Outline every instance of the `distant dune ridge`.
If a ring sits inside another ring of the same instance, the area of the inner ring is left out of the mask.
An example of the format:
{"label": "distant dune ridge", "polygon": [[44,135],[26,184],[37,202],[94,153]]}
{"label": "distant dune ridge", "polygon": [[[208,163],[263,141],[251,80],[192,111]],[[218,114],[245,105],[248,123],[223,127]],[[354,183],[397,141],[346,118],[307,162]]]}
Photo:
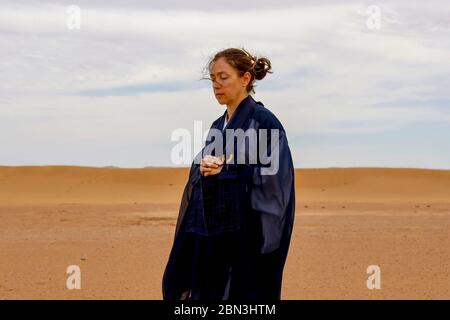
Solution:
{"label": "distant dune ridge", "polygon": [[[43,166],[26,166],[16,167],[0,166],[0,203],[7,204],[76,202],[83,203],[113,203],[146,202],[159,203],[176,202],[180,200],[181,194],[188,177],[189,168],[145,168],[131,169],[111,167]],[[297,198],[302,200],[353,201],[444,201],[450,199],[450,170],[383,168],[323,168],[318,169],[296,169],[296,182]]]}
{"label": "distant dune ridge", "polygon": [[[188,178],[189,168],[150,168],[130,169],[111,167],[100,168],[72,166],[29,166],[13,167],[1,166],[0,172],[0,299],[161,299],[161,279],[172,244],[182,193]],[[291,244],[283,278],[282,299],[450,299],[450,170],[403,169],[399,168],[327,168],[323,169],[296,169],[296,214]],[[79,265],[81,272],[81,290],[66,290],[67,267],[71,265]],[[367,285],[367,268],[374,265],[379,266],[381,271],[381,290],[368,290]]]}

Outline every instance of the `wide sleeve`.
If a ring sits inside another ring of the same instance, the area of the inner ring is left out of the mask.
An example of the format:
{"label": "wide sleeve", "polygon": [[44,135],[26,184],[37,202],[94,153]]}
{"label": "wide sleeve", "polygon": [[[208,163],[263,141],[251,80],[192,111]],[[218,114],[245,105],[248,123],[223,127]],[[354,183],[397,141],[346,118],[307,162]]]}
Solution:
{"label": "wide sleeve", "polygon": [[192,162],[189,174],[188,180],[183,191],[182,198],[180,203],[179,212],[176,225],[175,233],[174,237],[176,237],[179,231],[190,202],[193,190],[197,185],[201,178],[200,171],[200,165],[196,162],[195,158],[201,157],[201,152],[199,152]]}
{"label": "wide sleeve", "polygon": [[[258,161],[258,164],[253,167],[252,180],[251,203],[252,210],[259,216],[261,224],[262,245],[260,249],[261,253],[269,253],[279,248],[282,240],[292,228],[294,211],[295,211],[294,178],[294,170],[293,163],[286,135],[284,130],[280,125],[270,128],[276,130],[274,131],[267,129],[267,153],[270,159],[270,164],[263,164]],[[259,148],[261,148],[261,141],[259,141]]]}

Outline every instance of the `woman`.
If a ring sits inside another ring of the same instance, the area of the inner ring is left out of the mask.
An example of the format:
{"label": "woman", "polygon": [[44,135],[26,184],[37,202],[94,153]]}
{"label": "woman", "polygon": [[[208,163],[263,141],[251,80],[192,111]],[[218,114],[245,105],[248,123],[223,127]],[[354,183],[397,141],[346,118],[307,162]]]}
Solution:
{"label": "woman", "polygon": [[[230,48],[217,53],[208,64],[215,96],[219,103],[228,107],[223,115],[213,122],[205,146],[192,163],[188,181],[183,194],[172,248],[163,278],[163,300],[279,300],[281,296],[282,275],[288,251],[294,219],[295,205],[294,172],[292,159],[284,129],[278,119],[260,102],[256,102],[250,94],[254,92],[254,80],[262,80],[271,69],[271,62],[266,58],[256,58],[244,49]],[[235,137],[242,142],[237,146]]]}

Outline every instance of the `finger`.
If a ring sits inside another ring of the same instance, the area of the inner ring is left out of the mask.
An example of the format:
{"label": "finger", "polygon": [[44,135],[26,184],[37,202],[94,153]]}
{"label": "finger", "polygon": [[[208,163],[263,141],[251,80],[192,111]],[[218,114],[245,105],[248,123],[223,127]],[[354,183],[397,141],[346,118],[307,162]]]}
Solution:
{"label": "finger", "polygon": [[203,162],[208,163],[214,163],[218,165],[224,164],[223,163],[222,158],[208,155],[206,156],[202,159]]}
{"label": "finger", "polygon": [[220,157],[214,157],[213,162],[219,164],[219,165],[223,164],[223,160],[224,156],[223,155]]}
{"label": "finger", "polygon": [[213,169],[209,171],[208,172],[209,175],[213,175],[217,174],[221,172],[221,168],[216,168],[218,169]]}
{"label": "finger", "polygon": [[201,171],[204,175],[204,173],[208,173],[212,171],[212,169],[206,168],[205,168]]}
{"label": "finger", "polygon": [[212,159],[208,159],[204,158],[201,160],[201,164],[209,164],[214,163],[214,160]]}
{"label": "finger", "polygon": [[220,172],[222,168],[221,167],[219,168],[205,168],[204,173],[203,175],[206,176],[216,175],[216,174],[220,173]]}
{"label": "finger", "polygon": [[206,155],[202,160],[209,162],[211,162],[214,157],[210,155]]}
{"label": "finger", "polygon": [[204,164],[205,167],[212,168],[217,168],[218,166],[216,163],[206,162]]}

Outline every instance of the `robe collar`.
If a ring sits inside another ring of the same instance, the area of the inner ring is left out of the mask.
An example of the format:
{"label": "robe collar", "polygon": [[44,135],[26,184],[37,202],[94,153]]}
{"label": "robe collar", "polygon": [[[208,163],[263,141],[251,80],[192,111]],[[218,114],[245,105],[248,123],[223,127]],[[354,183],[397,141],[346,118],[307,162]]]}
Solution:
{"label": "robe collar", "polygon": [[[223,150],[214,150],[212,135],[211,130],[208,134],[207,140],[204,149],[196,156],[201,157],[205,154],[209,154],[217,156],[220,156],[224,154],[227,149],[232,152],[233,148],[236,152],[236,146],[232,147],[233,139],[230,139],[230,142],[227,143],[227,135],[233,133],[231,132],[227,133],[227,129],[235,130],[240,129],[245,130],[246,122],[248,122],[252,115],[257,104],[263,105],[262,103],[256,102],[252,96],[248,94],[239,104],[232,116],[227,123],[226,127],[224,129],[223,126],[224,122],[227,111],[220,117],[218,123],[211,127],[212,128],[221,130],[222,134]],[[215,151],[219,151],[219,154],[215,154]]]}
{"label": "robe collar", "polygon": [[244,123],[253,110],[256,103],[257,103],[250,94],[241,101],[231,117],[228,121],[225,128],[223,127],[227,113],[227,109],[224,113],[219,122],[219,126],[223,131],[227,129],[235,129],[242,128]]}

